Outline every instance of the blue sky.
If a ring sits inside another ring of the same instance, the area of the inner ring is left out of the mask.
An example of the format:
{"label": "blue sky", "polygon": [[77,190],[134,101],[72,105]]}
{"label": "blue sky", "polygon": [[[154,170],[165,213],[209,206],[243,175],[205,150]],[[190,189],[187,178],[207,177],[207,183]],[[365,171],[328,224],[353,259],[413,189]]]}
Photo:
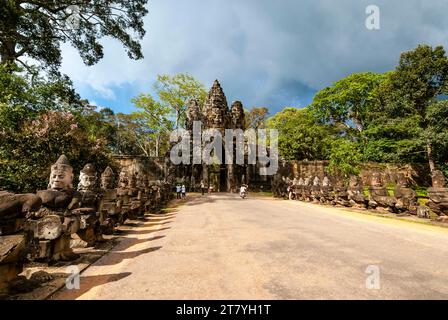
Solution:
{"label": "blue sky", "polygon": [[[128,113],[134,110],[130,100],[140,92],[150,93],[157,74],[189,73],[209,87],[215,78],[221,82],[229,103],[240,99],[246,109],[255,106],[267,106],[272,114],[288,106],[302,107],[308,104],[316,92],[337,80],[354,72],[374,71],[383,72],[394,68],[399,58],[400,52],[412,49],[421,43],[448,46],[448,19],[444,16],[448,10],[448,1],[444,0],[300,0],[188,0],[149,0],[149,13],[145,20],[146,35],[142,42],[145,59],[138,61],[129,60],[120,43],[110,38],[103,39],[105,58],[93,67],[84,66],[75,49],[67,45],[63,47],[63,61],[62,70],[72,78],[79,93],[96,105],[111,107],[114,111]],[[366,7],[373,4],[380,8],[380,30],[370,31],[365,27]]]}

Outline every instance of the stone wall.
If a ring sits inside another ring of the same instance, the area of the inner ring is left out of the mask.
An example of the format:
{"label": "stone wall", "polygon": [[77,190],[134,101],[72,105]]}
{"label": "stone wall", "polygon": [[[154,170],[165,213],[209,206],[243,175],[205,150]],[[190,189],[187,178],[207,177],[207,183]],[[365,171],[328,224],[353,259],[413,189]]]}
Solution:
{"label": "stone wall", "polygon": [[125,173],[131,174],[137,172],[141,172],[148,175],[150,180],[164,180],[169,175],[167,163],[165,157],[156,157],[134,156],[115,156],[114,159],[121,170],[127,171]]}

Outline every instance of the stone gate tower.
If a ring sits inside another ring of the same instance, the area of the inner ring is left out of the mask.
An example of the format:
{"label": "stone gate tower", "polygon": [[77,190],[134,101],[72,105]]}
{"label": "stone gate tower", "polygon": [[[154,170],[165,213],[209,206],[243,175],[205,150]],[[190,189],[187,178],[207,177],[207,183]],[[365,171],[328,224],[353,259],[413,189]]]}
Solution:
{"label": "stone gate tower", "polygon": [[[245,129],[244,109],[242,103],[238,101],[234,102],[229,110],[226,97],[217,79],[212,86],[202,107],[196,100],[191,100],[188,105],[187,114],[187,130],[192,130],[194,121],[202,121],[202,130],[211,129],[218,129],[224,138],[226,129]],[[191,175],[191,184],[196,185],[202,180],[207,184],[212,184],[216,190],[223,191],[235,191],[237,187],[241,184],[245,170],[243,165],[230,164],[212,165],[203,165],[192,165],[189,171]],[[223,159],[224,157],[224,145],[223,147]]]}

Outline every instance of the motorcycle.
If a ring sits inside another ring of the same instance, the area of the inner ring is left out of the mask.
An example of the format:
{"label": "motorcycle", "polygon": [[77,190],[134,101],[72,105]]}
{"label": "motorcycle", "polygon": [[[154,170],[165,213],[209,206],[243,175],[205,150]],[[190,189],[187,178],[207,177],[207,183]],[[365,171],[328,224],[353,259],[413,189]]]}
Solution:
{"label": "motorcycle", "polygon": [[247,195],[247,190],[245,189],[241,191],[240,192],[240,197],[243,199],[245,199]]}

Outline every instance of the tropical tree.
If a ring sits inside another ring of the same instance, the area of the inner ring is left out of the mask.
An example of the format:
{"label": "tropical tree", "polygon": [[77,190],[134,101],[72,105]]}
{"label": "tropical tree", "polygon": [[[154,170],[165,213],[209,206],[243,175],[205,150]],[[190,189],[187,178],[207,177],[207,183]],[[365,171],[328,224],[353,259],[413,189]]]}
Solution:
{"label": "tropical tree", "polygon": [[148,12],[145,6],[148,0],[111,0],[105,1],[37,0],[29,1],[25,0],[13,1],[2,1],[0,8],[0,54],[1,64],[10,64],[19,63],[29,69],[28,65],[23,58],[30,58],[40,63],[45,67],[49,67],[55,70],[60,66],[62,58],[60,48],[62,43],[69,43],[77,49],[84,62],[88,65],[93,65],[103,57],[103,47],[99,40],[104,37],[110,37],[116,39],[122,43],[131,59],[139,59],[143,57],[139,40],[143,38],[145,31],[143,27],[143,18]]}
{"label": "tropical tree", "polygon": [[331,145],[329,157],[329,164],[328,169],[333,175],[337,176],[341,176],[346,178],[353,174],[358,175],[360,170],[360,166],[363,160],[363,156],[358,143],[352,141],[345,138],[341,138],[333,141]]}
{"label": "tropical tree", "polygon": [[133,113],[133,120],[139,124],[139,128],[145,127],[148,130],[137,130],[135,134],[139,135],[137,140],[141,146],[142,151],[148,156],[151,155],[158,156],[166,151],[166,146],[169,139],[169,134],[173,127],[173,122],[169,118],[170,109],[168,107],[157,101],[149,94],[140,94],[140,95],[132,100],[132,101],[139,110],[139,111]]}
{"label": "tropical tree", "polygon": [[154,86],[156,93],[158,96],[161,104],[165,107],[169,107],[176,119],[176,127],[184,126],[186,118],[186,110],[188,101],[195,98],[201,106],[204,103],[207,93],[204,85],[198,81],[192,76],[188,74],[181,74],[183,73],[172,76],[168,75],[158,75],[157,80]]}
{"label": "tropical tree", "polygon": [[369,72],[365,73],[355,73],[345,78],[335,82],[332,86],[319,91],[314,98],[312,103],[311,108],[314,113],[321,121],[335,125],[344,125],[348,133],[359,137],[366,126],[369,118],[369,113],[375,108],[377,101],[377,90],[379,86],[384,80],[385,75]]}
{"label": "tropical tree", "polygon": [[308,108],[301,109],[293,108],[286,108],[269,119],[267,123],[268,128],[277,129],[279,132],[278,145],[280,154],[287,160],[318,160],[328,159],[329,151],[335,133],[334,128],[318,122]]}
{"label": "tropical tree", "polygon": [[106,146],[106,141],[102,138],[89,136],[85,127],[78,123],[75,116],[69,112],[55,111],[50,111],[39,115],[36,119],[23,122],[19,130],[11,130],[3,128],[0,132],[0,174],[0,187],[16,192],[34,192],[39,189],[45,189],[48,182],[49,170],[51,165],[61,154],[65,154],[70,160],[76,175],[86,163],[94,163],[99,171],[104,170],[107,165],[111,163],[110,152]]}
{"label": "tropical tree", "polygon": [[[370,129],[384,140],[391,142],[399,146],[404,146],[400,152],[411,156],[417,154],[426,158],[432,173],[436,169],[435,159],[440,156],[435,154],[440,148],[440,137],[445,135],[446,130],[441,119],[446,113],[446,103],[438,103],[439,99],[448,93],[448,58],[442,46],[434,48],[426,45],[420,45],[416,49],[402,54],[396,70],[388,75],[387,81],[383,82],[379,89],[379,104],[376,113],[376,119]],[[441,128],[439,132],[433,128]]]}
{"label": "tropical tree", "polygon": [[262,129],[266,127],[266,123],[269,113],[269,112],[268,108],[264,107],[253,107],[250,111],[246,110],[245,112],[245,116],[246,128],[258,129]]}

